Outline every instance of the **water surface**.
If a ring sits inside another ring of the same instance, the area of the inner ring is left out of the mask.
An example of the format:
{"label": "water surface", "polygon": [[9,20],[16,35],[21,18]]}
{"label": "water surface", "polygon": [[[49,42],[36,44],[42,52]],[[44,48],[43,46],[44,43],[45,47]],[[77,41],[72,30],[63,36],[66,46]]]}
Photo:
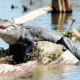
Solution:
{"label": "water surface", "polygon": [[[63,31],[67,31],[69,28],[72,21],[69,19],[74,18],[76,21],[76,23],[73,24],[74,29],[75,28],[78,28],[80,25],[80,0],[71,0],[72,3],[73,13],[67,13],[69,14],[65,13],[61,14],[62,13],[58,14],[54,14],[48,13],[41,16],[31,21],[24,24],[25,25],[31,25],[40,26],[55,30]],[[33,4],[30,4],[30,0],[0,0],[0,18],[5,19],[12,20],[13,17],[14,19],[24,15],[39,8],[48,6],[51,1],[49,0],[32,0]],[[79,66],[73,65],[68,65],[64,66],[60,66],[55,68],[53,68],[46,70],[39,71],[31,73],[30,76],[27,76],[16,79],[17,80],[27,80],[25,79],[30,80],[79,80],[80,78],[80,66],[78,65]],[[0,47],[4,47],[6,49],[8,48],[8,44],[6,44],[0,37]],[[27,12],[23,12],[23,10],[22,5],[26,5],[31,9]],[[13,4],[19,8],[11,9],[11,5]],[[80,46],[80,42],[75,43]],[[77,25],[75,24],[77,23]]]}

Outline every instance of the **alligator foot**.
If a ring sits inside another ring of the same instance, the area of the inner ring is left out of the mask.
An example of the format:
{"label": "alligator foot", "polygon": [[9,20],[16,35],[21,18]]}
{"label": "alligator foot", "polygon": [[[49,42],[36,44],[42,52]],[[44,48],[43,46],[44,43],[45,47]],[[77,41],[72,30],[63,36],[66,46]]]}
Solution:
{"label": "alligator foot", "polygon": [[23,51],[22,56],[22,62],[26,63],[27,59],[26,61],[27,55],[26,56],[27,53]]}

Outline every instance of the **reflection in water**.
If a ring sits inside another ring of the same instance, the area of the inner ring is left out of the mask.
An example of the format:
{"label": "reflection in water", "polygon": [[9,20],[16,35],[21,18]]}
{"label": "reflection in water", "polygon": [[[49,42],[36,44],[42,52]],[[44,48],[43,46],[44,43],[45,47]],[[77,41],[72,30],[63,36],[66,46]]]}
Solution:
{"label": "reflection in water", "polygon": [[46,66],[38,67],[33,71],[28,73],[26,71],[26,74],[22,75],[22,76],[17,78],[12,76],[2,76],[1,75],[0,80],[73,80],[77,79],[75,80],[80,80],[80,66],[72,65],[55,65],[57,66],[53,65],[55,66],[48,66],[44,67]]}
{"label": "reflection in water", "polygon": [[78,66],[72,65],[63,65],[65,66],[60,66],[53,68],[48,69],[44,70],[46,69],[42,70],[33,72],[30,77],[26,77],[29,79],[38,80],[54,80],[52,79],[57,80],[65,80],[69,79],[70,80],[69,78],[75,77],[74,76],[75,72],[75,68],[77,71],[76,67]]}
{"label": "reflection in water", "polygon": [[56,13],[58,14],[54,14],[50,15],[52,16],[52,23],[54,26],[55,31],[56,30],[63,31],[65,30],[64,27],[65,24],[67,24],[67,20],[69,20],[71,18],[72,14],[70,13]]}
{"label": "reflection in water", "polygon": [[[50,69],[43,70],[39,71],[34,71],[36,72],[29,74],[27,77],[27,75],[21,78],[15,79],[13,79],[14,77],[11,79],[10,78],[10,76],[8,77],[10,79],[7,79],[6,75],[1,77],[5,79],[1,79],[0,77],[0,80],[73,80],[80,80],[80,66],[71,65],[73,66],[71,66],[67,65],[65,66],[57,67]],[[65,26],[66,28],[66,30],[68,26],[66,27],[67,23],[67,22],[71,22],[69,20],[71,17],[75,19],[78,25],[80,25],[80,0],[70,0],[72,1],[73,9],[73,13],[71,14],[67,13],[66,15],[66,13],[52,14],[46,14],[39,17],[35,20],[31,21],[28,23],[26,24],[30,25],[34,25],[35,22],[35,25],[41,26],[49,28],[51,27],[56,28],[56,30],[62,31],[65,30]],[[39,8],[44,7],[50,4],[51,0],[32,0],[33,2],[32,6],[31,4],[30,6],[30,0],[5,0],[5,3],[4,0],[0,0],[1,1],[0,6],[0,18],[5,19],[11,20],[13,17],[14,19],[24,15],[25,14],[29,13],[28,12],[24,13],[22,12],[23,10],[22,6],[23,4],[29,6],[30,10],[31,11],[35,10]],[[0,47],[4,47],[5,49],[9,48],[7,47],[8,45],[3,42],[1,38],[0,40]],[[16,7],[17,6],[19,7],[13,10],[10,8],[13,3]],[[77,27],[74,23],[73,26],[74,28],[78,28]],[[76,44],[80,46],[80,43],[79,42]]]}

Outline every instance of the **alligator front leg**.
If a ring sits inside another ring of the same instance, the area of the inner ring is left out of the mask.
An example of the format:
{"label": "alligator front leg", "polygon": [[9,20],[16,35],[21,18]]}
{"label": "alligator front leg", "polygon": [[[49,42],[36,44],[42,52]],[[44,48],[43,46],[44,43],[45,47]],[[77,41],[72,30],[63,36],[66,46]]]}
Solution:
{"label": "alligator front leg", "polygon": [[27,45],[28,45],[25,49],[23,53],[22,52],[22,56],[25,63],[26,61],[26,56],[27,56],[29,51],[34,47],[36,46],[34,45],[36,45],[34,41],[28,38],[23,38],[21,37],[19,41],[22,43],[26,44]]}
{"label": "alligator front leg", "polygon": [[59,43],[65,46],[74,56],[80,60],[80,47],[78,46],[69,39],[65,37],[62,37],[60,41],[57,43]]}

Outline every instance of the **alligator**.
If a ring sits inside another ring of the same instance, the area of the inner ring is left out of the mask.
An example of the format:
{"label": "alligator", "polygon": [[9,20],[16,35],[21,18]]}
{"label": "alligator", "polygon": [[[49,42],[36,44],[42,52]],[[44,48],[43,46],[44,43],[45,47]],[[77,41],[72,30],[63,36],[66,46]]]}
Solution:
{"label": "alligator", "polygon": [[67,49],[80,60],[80,47],[78,46],[69,39],[61,34],[60,32],[51,30],[46,28],[35,26],[21,26],[14,23],[16,22],[12,22],[5,19],[6,20],[0,19],[0,36],[4,41],[10,45],[10,48],[12,48],[16,46],[19,46],[17,47],[24,45],[25,45],[24,50],[23,52],[22,50],[22,56],[21,56],[23,60],[23,62],[26,62],[26,56],[27,56],[29,51],[34,47],[35,47],[37,40],[42,41],[49,41],[54,43],[63,45],[65,48],[64,47],[65,51]]}

